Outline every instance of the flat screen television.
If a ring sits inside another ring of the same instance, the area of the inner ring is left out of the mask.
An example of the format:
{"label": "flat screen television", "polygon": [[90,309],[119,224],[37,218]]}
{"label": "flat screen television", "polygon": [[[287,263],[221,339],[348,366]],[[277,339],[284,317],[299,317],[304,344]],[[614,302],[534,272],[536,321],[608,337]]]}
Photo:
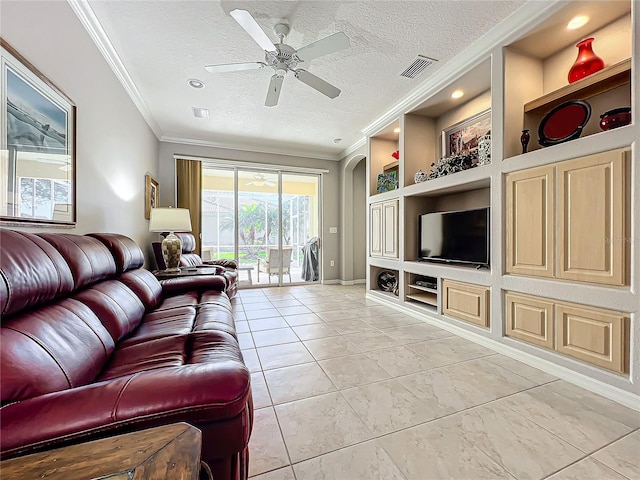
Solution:
{"label": "flat screen television", "polygon": [[418,259],[422,261],[461,263],[466,263],[489,266],[489,229],[490,207],[476,209],[430,213],[419,215]]}

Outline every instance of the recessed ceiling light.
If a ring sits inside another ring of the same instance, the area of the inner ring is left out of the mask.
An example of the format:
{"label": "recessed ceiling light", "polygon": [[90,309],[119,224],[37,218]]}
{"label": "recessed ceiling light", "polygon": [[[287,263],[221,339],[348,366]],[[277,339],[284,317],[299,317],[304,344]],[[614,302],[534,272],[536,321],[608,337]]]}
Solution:
{"label": "recessed ceiling light", "polygon": [[571,19],[567,25],[567,29],[572,30],[577,29],[583,26],[589,21],[589,17],[584,15],[580,15]]}
{"label": "recessed ceiling light", "polygon": [[205,108],[196,107],[192,107],[193,113],[195,117],[200,118],[209,119],[209,110]]}
{"label": "recessed ceiling light", "polygon": [[337,144],[341,142],[342,140],[342,138],[335,138],[334,140],[333,138],[333,143]]}
{"label": "recessed ceiling light", "polygon": [[451,98],[456,99],[461,98],[464,94],[464,92],[463,91],[458,89],[459,90],[455,90],[451,95]]}
{"label": "recessed ceiling light", "polygon": [[190,86],[193,88],[199,89],[204,88],[205,84],[201,81],[197,79],[189,79],[188,82],[189,86]]}
{"label": "recessed ceiling light", "polygon": [[400,133],[401,131],[400,127],[395,127],[393,130],[394,133]]}

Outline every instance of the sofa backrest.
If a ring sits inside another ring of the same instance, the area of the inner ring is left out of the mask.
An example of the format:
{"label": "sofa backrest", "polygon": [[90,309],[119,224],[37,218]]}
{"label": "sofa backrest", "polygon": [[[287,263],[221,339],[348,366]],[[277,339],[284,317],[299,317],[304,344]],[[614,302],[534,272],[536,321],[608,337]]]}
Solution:
{"label": "sofa backrest", "polygon": [[144,263],[144,254],[138,245],[130,238],[120,234],[102,233],[93,233],[88,235],[99,240],[108,248],[115,260],[116,264],[116,269],[118,274],[141,267]]}
{"label": "sofa backrest", "polygon": [[63,257],[71,270],[74,281],[74,290],[79,290],[97,282],[114,276],[116,272],[116,265],[113,257],[105,245],[97,239],[88,236],[53,233],[38,235],[56,248]]}
{"label": "sofa backrest", "polygon": [[0,280],[0,314],[3,319],[9,317],[14,313],[29,309],[67,295],[73,291],[74,283],[72,272],[61,254],[49,243],[43,239],[33,234],[8,230],[0,230],[0,268],[2,272]]}

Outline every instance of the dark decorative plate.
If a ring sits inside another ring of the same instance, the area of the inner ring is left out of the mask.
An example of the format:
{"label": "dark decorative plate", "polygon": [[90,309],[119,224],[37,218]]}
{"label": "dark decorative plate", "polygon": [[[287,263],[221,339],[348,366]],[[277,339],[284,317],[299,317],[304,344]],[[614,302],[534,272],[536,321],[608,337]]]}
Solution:
{"label": "dark decorative plate", "polygon": [[591,115],[591,107],[589,103],[581,100],[572,100],[561,104],[552,109],[543,119],[540,124],[538,131],[539,137],[539,144],[543,146],[550,146],[559,144],[580,137],[583,129],[589,120]]}
{"label": "dark decorative plate", "polygon": [[382,291],[389,292],[393,292],[397,284],[397,279],[396,274],[390,271],[383,271],[378,274],[377,279],[377,284],[378,288]]}

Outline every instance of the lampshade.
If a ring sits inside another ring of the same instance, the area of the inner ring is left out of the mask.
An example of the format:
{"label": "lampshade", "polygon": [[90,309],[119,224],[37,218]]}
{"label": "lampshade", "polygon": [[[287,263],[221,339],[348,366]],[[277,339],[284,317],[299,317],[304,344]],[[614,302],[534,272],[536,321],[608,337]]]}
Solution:
{"label": "lampshade", "polygon": [[149,231],[156,232],[192,231],[189,210],[184,208],[152,208],[150,216]]}

